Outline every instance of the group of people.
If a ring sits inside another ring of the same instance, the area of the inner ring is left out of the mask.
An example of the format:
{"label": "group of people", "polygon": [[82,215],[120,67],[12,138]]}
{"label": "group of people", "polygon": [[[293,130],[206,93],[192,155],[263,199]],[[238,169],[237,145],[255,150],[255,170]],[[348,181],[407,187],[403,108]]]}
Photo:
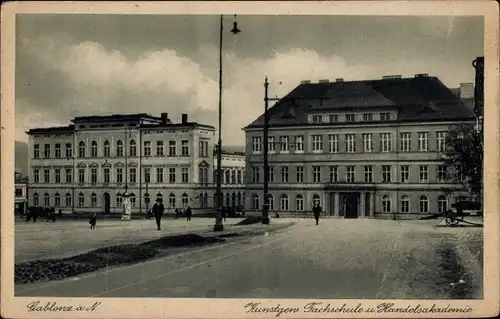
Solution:
{"label": "group of people", "polygon": [[[32,206],[34,207],[30,207],[27,209],[26,218],[25,222],[30,222],[32,219],[35,224],[39,217],[46,217],[46,222],[50,221],[55,222],[56,220],[56,215],[55,208],[53,207],[46,207]],[[60,208],[58,213],[60,217],[62,215],[62,211]]]}

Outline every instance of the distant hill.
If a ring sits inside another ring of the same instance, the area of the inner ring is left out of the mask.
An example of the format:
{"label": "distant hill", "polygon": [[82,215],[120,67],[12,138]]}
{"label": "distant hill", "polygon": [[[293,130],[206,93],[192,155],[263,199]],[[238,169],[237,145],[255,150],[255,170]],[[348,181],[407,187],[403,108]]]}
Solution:
{"label": "distant hill", "polygon": [[20,173],[24,176],[27,176],[28,172],[28,155],[29,155],[27,143],[16,141],[15,144],[15,170]]}

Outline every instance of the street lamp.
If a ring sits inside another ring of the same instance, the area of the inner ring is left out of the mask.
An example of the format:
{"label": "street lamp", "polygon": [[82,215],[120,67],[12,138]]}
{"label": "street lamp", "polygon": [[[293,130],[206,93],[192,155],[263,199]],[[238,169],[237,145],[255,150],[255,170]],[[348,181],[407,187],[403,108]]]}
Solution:
{"label": "street lamp", "polygon": [[[216,190],[215,194],[216,204],[216,218],[214,227],[214,231],[223,231],[222,216],[222,195],[221,186],[222,172],[221,168],[222,146],[222,139],[221,135],[222,127],[222,58],[223,36],[223,15],[221,15],[220,18],[219,57],[219,95],[218,118],[218,125],[219,129],[218,131],[217,156],[217,166],[216,173],[217,177],[216,182]],[[234,15],[235,19],[233,23],[233,27],[230,32],[235,35],[241,32],[237,26],[236,15]]]}

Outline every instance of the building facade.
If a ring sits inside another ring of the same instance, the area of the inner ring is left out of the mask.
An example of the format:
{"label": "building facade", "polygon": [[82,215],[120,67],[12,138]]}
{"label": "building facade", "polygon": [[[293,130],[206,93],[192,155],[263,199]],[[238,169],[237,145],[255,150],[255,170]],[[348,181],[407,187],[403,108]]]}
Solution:
{"label": "building facade", "polygon": [[210,186],[214,164],[213,157],[213,143],[215,128],[212,126],[189,122],[187,114],[183,114],[181,122],[173,123],[165,112],[159,117],[143,114],[77,117],[72,120],[73,124],[65,127],[32,129],[28,132],[29,138],[29,197],[31,206],[50,206],[67,213],[120,213],[122,209],[122,193],[129,193],[133,214],[145,213],[157,198],[162,198],[167,211],[189,206],[196,210],[212,206],[213,190]]}
{"label": "building facade", "polygon": [[[443,166],[440,157],[446,146],[446,135],[450,126],[459,123],[474,123],[474,116],[458,97],[437,79],[426,74],[419,74],[412,78],[389,76],[376,80],[344,82],[341,78],[333,82],[323,80],[318,83],[303,82],[295,89],[269,109],[269,134],[268,147],[270,212],[279,212],[281,216],[310,214],[314,203],[322,206],[324,214],[328,216],[352,218],[358,217],[408,219],[431,213],[444,212],[454,202],[467,195],[460,183],[455,182],[452,168]],[[246,136],[246,163],[247,209],[250,213],[259,214],[263,204],[263,115],[245,128]]]}
{"label": "building facade", "polygon": [[[245,185],[244,181],[245,171],[245,152],[237,152],[223,151],[221,158],[222,180],[221,186],[223,198],[223,207],[230,207],[234,209],[238,208],[243,210],[245,205]],[[217,154],[214,153],[214,168],[217,169]],[[215,169],[212,176],[217,176]]]}
{"label": "building facade", "polygon": [[28,199],[27,195],[28,187],[28,179],[21,174],[22,173],[15,172],[15,207],[14,211],[16,215],[25,215],[27,211],[27,203]]}

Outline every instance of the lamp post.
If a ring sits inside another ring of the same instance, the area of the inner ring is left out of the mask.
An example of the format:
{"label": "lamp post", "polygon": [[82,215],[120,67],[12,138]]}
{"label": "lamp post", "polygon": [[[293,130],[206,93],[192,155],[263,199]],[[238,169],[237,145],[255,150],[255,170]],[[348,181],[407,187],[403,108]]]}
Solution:
{"label": "lamp post", "polygon": [[[476,129],[478,133],[479,141],[481,145],[481,149],[484,153],[484,87],[484,57],[477,57],[472,63],[472,65],[475,69],[475,75],[474,98],[474,112],[476,116]],[[479,196],[479,202],[482,210],[483,208],[483,188]],[[484,161],[484,154],[480,154],[481,156],[481,160]]]}
{"label": "lamp post", "polygon": [[263,161],[264,187],[263,191],[264,197],[264,202],[262,210],[262,224],[270,224],[269,213],[269,199],[268,192],[269,176],[268,153],[268,104],[269,100],[268,95],[268,89],[269,85],[267,76],[266,75],[264,85],[265,91],[265,95],[264,99],[265,103],[264,118],[263,141],[264,145],[263,146],[263,150],[264,154]]}
{"label": "lamp post", "polygon": [[[220,17],[219,49],[219,94],[218,117],[218,141],[216,146],[217,150],[216,189],[215,196],[216,212],[216,216],[214,228],[213,227],[214,231],[223,231],[222,216],[222,195],[221,186],[222,172],[221,168],[222,146],[222,136],[221,134],[222,128],[222,65],[223,67],[222,60],[223,36],[223,14]],[[237,34],[242,31],[238,29],[235,14],[235,19],[231,33]]]}

